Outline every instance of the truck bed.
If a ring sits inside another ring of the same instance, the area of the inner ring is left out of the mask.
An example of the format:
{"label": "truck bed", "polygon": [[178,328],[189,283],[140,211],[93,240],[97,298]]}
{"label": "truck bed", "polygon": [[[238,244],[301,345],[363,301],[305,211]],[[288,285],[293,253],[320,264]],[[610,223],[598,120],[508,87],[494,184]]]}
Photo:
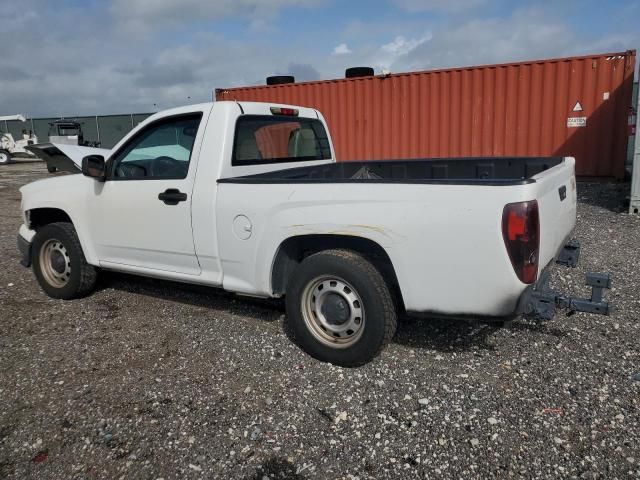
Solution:
{"label": "truck bed", "polygon": [[564,157],[472,157],[468,158],[389,160],[377,161],[353,161],[284,169],[247,176],[219,179],[221,183],[347,183],[361,182],[394,183],[452,184],[463,185],[516,185],[536,182],[532,177],[561,163]]}
{"label": "truck bed", "polygon": [[[558,158],[486,158],[349,162],[292,168],[219,180],[217,222],[219,231],[236,224],[240,214],[251,221],[251,238],[238,243],[238,235],[221,236],[220,250],[234,253],[222,258],[226,289],[264,295],[272,281],[265,277],[263,290],[248,291],[240,290],[255,274],[254,264],[264,257],[270,258],[286,238],[314,235],[334,235],[365,238],[384,248],[394,266],[406,310],[413,312],[427,312],[451,315],[507,316],[513,313],[520,297],[527,286],[518,279],[505,246],[502,224],[505,205],[533,200],[537,201],[540,223],[539,272],[551,263],[571,235],[576,216],[575,160],[570,157]],[[269,247],[259,243],[264,239],[271,241]]]}

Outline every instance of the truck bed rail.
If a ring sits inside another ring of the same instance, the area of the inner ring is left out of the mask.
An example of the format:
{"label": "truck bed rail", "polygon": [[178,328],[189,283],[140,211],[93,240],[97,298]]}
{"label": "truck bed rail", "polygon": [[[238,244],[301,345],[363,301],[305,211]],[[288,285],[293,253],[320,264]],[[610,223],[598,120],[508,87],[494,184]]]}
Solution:
{"label": "truck bed rail", "polygon": [[288,168],[271,172],[247,176],[219,179],[220,183],[399,183],[455,184],[472,185],[516,185],[536,182],[532,177],[540,173],[558,165],[563,161],[563,157],[471,157],[469,158],[437,159],[418,159],[371,161],[353,161],[294,168]]}

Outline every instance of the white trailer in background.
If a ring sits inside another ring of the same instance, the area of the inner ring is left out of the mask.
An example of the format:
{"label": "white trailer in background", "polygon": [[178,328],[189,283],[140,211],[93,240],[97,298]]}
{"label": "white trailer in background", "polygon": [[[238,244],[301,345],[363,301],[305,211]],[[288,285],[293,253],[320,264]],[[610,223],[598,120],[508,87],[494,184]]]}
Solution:
{"label": "white trailer in background", "polygon": [[[36,158],[33,154],[25,149],[26,146],[32,145],[38,143],[37,138],[33,132],[27,129],[23,130],[22,138],[16,140],[11,133],[4,133],[0,132],[0,165],[11,163],[12,157]],[[0,116],[0,121],[17,121],[26,122],[26,118],[22,115],[18,114],[19,115],[4,116]]]}

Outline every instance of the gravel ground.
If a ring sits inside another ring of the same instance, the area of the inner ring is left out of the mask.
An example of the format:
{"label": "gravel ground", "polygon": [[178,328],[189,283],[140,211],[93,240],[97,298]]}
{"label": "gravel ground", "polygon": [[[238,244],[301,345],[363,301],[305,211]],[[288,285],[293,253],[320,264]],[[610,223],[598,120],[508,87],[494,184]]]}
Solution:
{"label": "gravel ground", "polygon": [[407,318],[400,323],[397,337],[376,361],[360,369],[342,369],[312,360],[292,345],[282,330],[282,303],[245,300],[214,290],[113,274],[103,275],[98,292],[83,300],[66,302],[49,299],[39,290],[31,271],[20,266],[14,240],[20,223],[18,186],[47,175],[42,163],[24,163],[0,168],[0,239],[8,247],[0,262],[0,478],[272,479],[379,478],[640,478],[640,377],[640,327],[640,219],[621,212],[627,185],[581,185],[577,236],[583,241],[583,256],[579,269],[556,269],[554,283],[581,292],[585,270],[612,272],[615,288],[608,295],[618,309],[611,318],[578,314],[541,325],[519,321],[502,330],[475,322],[452,322]]}

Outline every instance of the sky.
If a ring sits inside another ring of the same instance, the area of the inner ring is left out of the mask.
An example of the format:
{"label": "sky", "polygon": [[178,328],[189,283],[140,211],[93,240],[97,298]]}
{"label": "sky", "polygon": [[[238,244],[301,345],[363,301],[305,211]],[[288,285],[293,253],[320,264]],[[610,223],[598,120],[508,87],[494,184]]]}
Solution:
{"label": "sky", "polygon": [[301,81],[344,77],[344,69],[351,66],[373,66],[377,74],[384,70],[400,72],[620,51],[640,47],[640,0],[524,1],[488,0],[113,0],[0,0],[3,16],[0,28],[3,61],[0,65],[0,116],[21,113],[31,117],[150,112],[181,105],[209,101],[215,88],[262,84],[268,75],[291,74]]}

